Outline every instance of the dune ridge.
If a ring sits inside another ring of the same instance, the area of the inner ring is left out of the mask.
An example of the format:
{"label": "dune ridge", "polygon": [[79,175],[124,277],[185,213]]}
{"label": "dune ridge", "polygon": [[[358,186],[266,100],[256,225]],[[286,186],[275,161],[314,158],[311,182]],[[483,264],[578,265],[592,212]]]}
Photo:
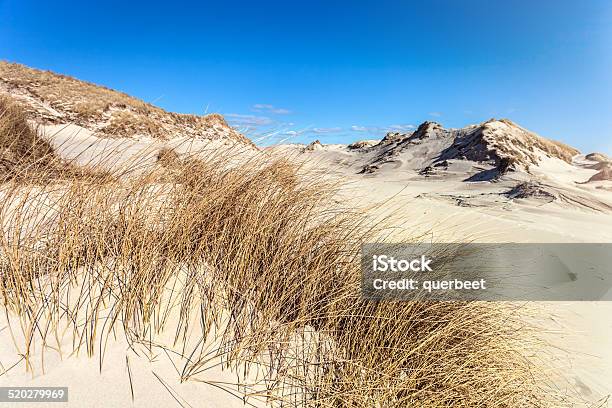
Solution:
{"label": "dune ridge", "polygon": [[0,60],[0,93],[7,94],[21,102],[31,118],[42,124],[75,124],[91,130],[99,137],[148,137],[156,139],[166,139],[178,137],[189,137],[213,140],[224,139],[253,146],[252,142],[227,124],[222,115],[215,113],[202,116],[169,112],[121,92],[66,76],[47,71],[43,71]]}

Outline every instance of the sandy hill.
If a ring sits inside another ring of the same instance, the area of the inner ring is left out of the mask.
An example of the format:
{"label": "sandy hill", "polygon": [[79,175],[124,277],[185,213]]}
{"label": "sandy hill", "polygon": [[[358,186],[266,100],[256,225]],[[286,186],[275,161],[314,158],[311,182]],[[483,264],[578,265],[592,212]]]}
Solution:
{"label": "sandy hill", "polygon": [[602,162],[607,162],[607,158],[600,154],[581,156],[578,150],[560,142],[544,138],[507,119],[492,119],[477,125],[472,125],[456,129],[446,129],[439,123],[428,121],[421,124],[415,131],[407,133],[390,132],[380,141],[363,140],[347,145],[325,145],[317,140],[306,146],[300,145],[275,146],[271,150],[283,150],[292,149],[299,154],[312,158],[316,156],[325,161],[330,161],[356,173],[367,174],[387,174],[391,171],[415,172],[425,176],[460,174],[471,176],[465,181],[493,181],[510,172],[529,174],[551,164],[572,169],[577,166],[576,160],[583,160],[585,165],[592,169],[596,166],[603,166]]}
{"label": "sandy hill", "polygon": [[383,165],[404,158],[411,162],[413,168],[430,174],[437,167],[446,167],[449,160],[465,160],[493,166],[487,177],[498,176],[512,170],[522,169],[528,172],[531,166],[537,166],[544,158],[556,158],[570,164],[574,156],[580,153],[578,150],[559,142],[543,138],[506,119],[498,120],[493,119],[478,125],[474,125],[459,129],[446,129],[436,122],[426,122],[420,125],[417,130],[411,133],[388,133],[379,144],[366,148],[374,158],[364,165],[363,172],[369,173],[374,172]]}
{"label": "sandy hill", "polygon": [[112,138],[117,137],[127,137],[131,138],[146,137],[164,140],[180,137],[189,137],[209,140],[226,139],[248,144],[253,144],[248,139],[229,126],[220,114],[212,114],[201,116],[168,112],[160,108],[120,92],[70,77],[27,67],[19,64],[0,61],[0,94],[8,95],[22,104],[29,113],[31,118],[41,124],[72,124],[88,129],[98,137]]}
{"label": "sandy hill", "polygon": [[414,190],[414,198],[450,202],[463,207],[501,207],[508,208],[516,202],[530,201],[537,205],[554,202],[569,207],[606,213],[612,211],[612,202],[609,195],[610,163],[604,154],[581,155],[578,150],[562,143],[544,138],[507,119],[492,119],[483,123],[450,130],[435,122],[424,122],[415,131],[408,133],[389,132],[379,141],[363,141],[345,145],[327,145],[316,141],[308,145],[289,145],[270,148],[273,152],[281,152],[283,156],[292,155],[326,172],[348,177],[358,183],[365,179],[382,183],[409,186]]}
{"label": "sandy hill", "polygon": [[592,164],[587,164],[587,167],[599,171],[595,174],[589,179],[589,182],[606,181],[612,181],[612,160],[606,155],[602,153],[598,153],[594,152],[596,153],[591,153],[585,156],[585,159],[591,162],[595,162]]}

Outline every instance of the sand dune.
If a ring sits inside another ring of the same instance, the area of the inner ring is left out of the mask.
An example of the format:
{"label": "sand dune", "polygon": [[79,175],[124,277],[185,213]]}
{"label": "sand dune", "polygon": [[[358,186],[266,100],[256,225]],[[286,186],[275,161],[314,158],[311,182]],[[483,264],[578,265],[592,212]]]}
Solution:
{"label": "sand dune", "polygon": [[[106,184],[88,185],[75,175],[23,185],[8,176],[3,182],[3,248],[20,252],[11,242],[39,227],[33,249],[46,249],[46,231],[61,231],[63,217],[87,215],[72,225],[76,241],[68,261],[60,256],[57,264],[83,261],[78,255],[115,250],[126,281],[114,280],[112,265],[90,264],[85,274],[77,263],[73,286],[50,285],[55,277],[34,276],[35,298],[50,299],[62,292],[61,306],[75,316],[65,321],[106,322],[115,309],[127,308],[121,297],[127,286],[142,289],[126,271],[143,268],[152,287],[159,276],[173,276],[156,289],[163,293],[149,307],[165,309],[163,321],[174,330],[146,330],[143,336],[128,333],[130,325],[106,331],[105,340],[89,338],[87,324],[57,325],[53,311],[43,305],[37,330],[27,328],[28,316],[10,312],[0,314],[0,386],[69,386],[71,395],[69,406],[191,406],[224,407],[280,405],[277,392],[286,393],[291,406],[305,406],[318,391],[298,387],[321,375],[334,385],[334,407],[353,395],[356,406],[374,406],[372,398],[398,398],[412,391],[415,401],[432,386],[454,397],[477,401],[486,386],[490,396],[504,390],[517,405],[531,398],[506,376],[502,362],[511,361],[513,376],[525,359],[513,360],[507,355],[483,356],[483,360],[468,360],[490,343],[469,343],[478,336],[463,327],[444,326],[454,337],[471,333],[452,354],[471,346],[471,354],[450,359],[451,374],[435,371],[432,367],[445,362],[437,355],[457,346],[446,337],[436,337],[438,325],[421,332],[413,327],[427,320],[429,309],[419,310],[414,321],[390,321],[403,306],[391,309],[380,332],[366,320],[378,309],[359,316],[357,295],[344,286],[348,275],[337,275],[344,263],[313,277],[306,265],[318,271],[327,247],[344,243],[343,230],[325,218],[339,208],[393,225],[389,236],[410,237],[436,242],[612,242],[612,200],[609,160],[604,154],[581,155],[576,149],[541,137],[508,120],[493,120],[459,129],[446,129],[436,122],[425,122],[413,133],[389,133],[382,140],[357,142],[347,145],[326,145],[317,140],[307,145],[282,145],[260,150],[216,115],[201,117],[169,113],[128,96],[77,80],[0,62],[0,90],[25,106],[59,162],[110,175]],[[551,365],[552,387],[561,394],[575,395],[586,407],[612,394],[612,357],[610,350],[612,304],[594,302],[538,304],[534,318],[544,342],[536,357]],[[414,371],[396,371],[388,349],[406,350],[405,337],[422,342],[408,357],[432,346],[435,352],[416,368],[434,381],[420,390],[401,382]],[[473,390],[460,381],[467,371],[478,380],[478,364],[485,360],[496,382],[481,383],[483,389]],[[189,251],[208,253],[206,244],[225,241],[223,248],[213,248],[219,271],[200,257],[187,256],[185,264],[173,265],[170,254],[179,258]],[[316,181],[339,182],[340,189],[323,212],[318,210],[326,191],[307,188]],[[345,383],[336,372],[321,369],[336,343],[344,346],[330,366],[353,370]],[[372,366],[346,365],[343,353],[352,347],[367,357],[374,355],[384,363],[362,359]],[[84,288],[111,291],[103,303],[82,294]],[[80,188],[85,199],[74,210],[64,198]],[[181,242],[175,254],[162,244],[170,237]],[[139,291],[132,308],[148,313]],[[82,230],[102,231],[92,245]],[[226,225],[245,233],[237,239],[226,235]],[[209,290],[216,281],[227,283],[227,292]],[[139,168],[123,178],[111,179],[124,168]],[[347,327],[363,331],[355,339],[342,331]],[[189,328],[183,326],[185,310],[194,313]],[[448,317],[445,310],[433,316],[434,325]],[[314,345],[313,361],[299,360]],[[262,251],[255,266],[248,263],[255,250]],[[185,367],[193,365],[198,375],[184,376]],[[87,206],[99,199],[102,215]],[[235,313],[244,313],[239,323],[228,325]],[[213,300],[236,307],[214,309]],[[200,223],[213,231],[203,240]],[[249,285],[256,280],[264,289],[261,294]],[[246,329],[264,331],[251,340]],[[118,243],[112,238],[120,232],[128,238]],[[310,314],[323,304],[327,309],[314,317]],[[54,327],[54,340],[41,327]],[[144,184],[129,184],[144,173]],[[226,265],[226,259],[239,260],[240,266]],[[367,336],[377,336],[378,344],[367,343]],[[388,390],[386,381],[405,388]],[[275,258],[277,249],[286,251],[285,258]],[[287,162],[303,164],[300,173]],[[92,278],[90,283],[77,280],[76,275]],[[460,385],[440,389],[454,379]],[[207,183],[221,183],[211,193]],[[367,239],[381,238],[369,229]],[[323,228],[311,221],[321,216]],[[200,336],[215,323],[210,336]],[[32,346],[26,360],[24,343]],[[73,304],[75,297],[83,301],[83,307]],[[258,221],[250,226],[245,214]],[[129,323],[141,329],[139,318]],[[144,232],[139,236],[130,236],[132,230]],[[90,345],[74,348],[75,341]],[[57,253],[45,252],[47,261]],[[232,348],[241,341],[249,346]],[[201,297],[183,299],[197,292]],[[452,315],[463,323],[462,314]]]}
{"label": "sand dune", "polygon": [[[535,136],[510,122],[491,122],[458,130],[445,130],[440,125],[426,122],[413,134],[390,133],[377,144],[365,143],[358,146],[324,145],[316,151],[304,151],[297,145],[272,147],[271,151],[289,154],[322,172],[350,180],[345,194],[357,206],[368,208],[394,218],[394,222],[415,234],[426,234],[428,239],[452,242],[470,240],[483,242],[612,242],[612,194],[604,186],[610,186],[604,169],[593,167],[606,157],[602,155],[580,155],[577,150],[539,138],[527,146],[521,137],[503,147],[497,145],[491,149],[482,143],[486,133],[513,130],[528,138]],[[612,393],[612,357],[608,351],[612,330],[609,317],[612,309],[610,302],[546,303],[542,329],[551,333],[546,337],[557,350],[558,365],[563,367],[563,373],[558,373],[557,384],[560,389],[574,390],[586,401],[598,401]],[[504,157],[514,157],[513,162],[520,164],[507,171],[500,171],[499,164]],[[496,143],[504,140],[501,136]]]}

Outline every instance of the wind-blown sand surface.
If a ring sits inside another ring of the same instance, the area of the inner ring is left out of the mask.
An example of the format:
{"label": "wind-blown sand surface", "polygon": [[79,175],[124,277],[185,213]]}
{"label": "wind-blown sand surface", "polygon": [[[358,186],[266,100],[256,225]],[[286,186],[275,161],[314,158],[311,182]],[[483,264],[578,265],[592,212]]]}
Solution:
{"label": "wind-blown sand surface", "polygon": [[132,138],[128,137],[102,138],[97,136],[90,130],[74,124],[62,124],[58,125],[46,125],[41,127],[42,131],[52,143],[53,147],[62,158],[82,166],[97,166],[107,169],[130,167],[145,169],[150,168],[157,162],[160,149],[171,149],[182,155],[209,157],[222,152],[236,162],[247,159],[258,153],[252,146],[238,143],[230,139],[196,139],[188,137],[177,137],[167,140],[162,140],[146,137]]}
{"label": "wind-blown sand surface", "polygon": [[[27,341],[19,327],[19,319],[2,313],[0,320],[0,387],[27,386],[69,387],[69,403],[36,403],[36,406],[105,407],[132,406],[136,407],[171,406],[244,407],[243,392],[234,384],[238,383],[236,370],[224,368],[221,359],[211,360],[204,371],[194,380],[179,382],[180,359],[172,353],[172,339],[154,339],[156,343],[164,346],[148,348],[141,345],[130,345],[122,334],[100,344],[95,356],[90,358],[84,350],[77,354],[71,351],[75,340],[68,329],[60,336],[57,347],[42,349],[38,347],[30,357],[32,364],[26,372],[23,361],[23,346]],[[94,135],[88,129],[69,124],[43,126],[42,131],[62,158],[80,165],[97,166],[104,169],[141,168],[151,167],[157,162],[160,149],[170,148],[181,154],[196,157],[200,155],[208,157],[220,151],[233,155],[236,160],[241,160],[253,154],[254,150],[249,146],[241,146],[226,140],[196,140],[188,138],[177,138],[166,141],[158,141],[146,138],[136,140],[131,138],[101,138]],[[41,199],[32,205],[47,209],[53,201]],[[264,406],[256,396],[249,399],[248,406]],[[181,353],[180,349],[176,348],[175,353]]]}
{"label": "wind-blown sand surface", "polygon": [[[43,90],[54,98],[55,108],[37,96],[41,81],[25,81],[26,86],[3,83],[0,91],[14,94],[42,118],[41,129],[60,157],[77,165],[95,166],[109,171],[127,166],[145,169],[155,166],[165,148],[181,156],[209,157],[221,153],[230,159],[225,164],[241,163],[259,155],[279,156],[303,164],[305,170],[343,184],[338,200],[349,207],[380,219],[413,237],[439,242],[525,242],[529,243],[612,242],[612,189],[607,179],[608,157],[581,154],[569,146],[545,140],[507,120],[491,121],[461,129],[447,129],[428,121],[412,134],[389,133],[382,141],[369,141],[348,146],[319,144],[277,146],[261,151],[228,126],[220,116],[201,117],[171,114],[110,91],[97,91],[69,78],[61,81],[72,102],[65,111],[52,73],[43,74]],[[17,317],[0,314],[0,386],[68,386],[70,407],[149,406],[186,406],[225,407],[264,406],[256,394],[244,400],[245,389],[236,385],[242,380],[241,367],[223,368],[221,359],[212,359],[198,376],[181,383],[181,365],[172,338],[152,337],[157,346],[129,345],[123,333],[101,343],[90,358],[85,351],[75,356],[70,332],[61,333],[54,347],[37,348],[28,356],[32,366],[24,367],[21,345],[25,343]],[[558,391],[580,395],[587,407],[612,393],[612,302],[540,302],[534,324],[542,328],[542,335],[550,344],[542,356],[555,369],[550,371]],[[21,68],[4,65],[0,67],[20,76]],[[45,195],[35,205],[47,207]],[[83,100],[83,88],[94,95]]]}
{"label": "wind-blown sand surface", "polygon": [[[85,355],[64,355],[61,360],[53,350],[47,350],[45,354],[45,370],[43,374],[41,365],[37,366],[35,375],[14,369],[1,377],[0,386],[33,387],[43,386],[54,387],[62,386],[69,388],[69,403],[35,403],[41,407],[94,407],[98,408],[131,406],[138,407],[195,406],[216,407],[245,407],[236,385],[236,373],[211,363],[211,367],[198,377],[199,381],[188,381],[181,383],[177,381],[178,373],[171,356],[156,348],[152,353],[144,347],[137,347],[134,352],[123,338],[109,340],[104,350],[104,359],[101,367],[98,356],[91,358]],[[1,330],[0,335],[0,362],[3,368],[7,369],[20,360],[18,352],[14,347],[3,315],[0,321]],[[249,399],[249,406],[265,406],[253,399]],[[66,335],[66,350],[70,350],[71,346]],[[32,357],[40,362],[41,353]]]}
{"label": "wind-blown sand surface", "polygon": [[[572,165],[558,159],[547,159],[530,169],[530,174],[518,172],[493,183],[487,181],[465,183],[465,171],[474,164],[462,163],[455,165],[456,172],[438,176],[424,177],[415,170],[412,163],[405,161],[400,157],[374,174],[358,174],[363,162],[363,155],[339,145],[326,145],[314,150],[306,149],[301,145],[288,145],[269,149],[293,157],[329,177],[338,177],[349,181],[344,190],[347,198],[357,207],[366,208],[385,217],[392,217],[394,224],[437,242],[462,242],[466,241],[497,243],[607,243],[612,242],[612,194],[604,188],[606,182],[584,183],[597,171],[588,167],[594,163],[581,156],[575,156]],[[578,393],[587,404],[602,400],[612,393],[612,318],[612,302],[584,302],[539,302],[542,312],[538,323],[543,329],[543,337],[549,342],[554,353],[550,358],[558,369],[554,374],[559,389]],[[510,199],[504,193],[511,190],[516,184],[531,178],[546,186],[551,193],[558,194],[558,198],[534,196],[522,199]]]}
{"label": "wind-blown sand surface", "polygon": [[[488,182],[466,183],[461,163],[455,174],[426,178],[401,161],[372,175],[357,174],[356,167],[361,164],[359,156],[347,152],[343,146],[331,146],[304,152],[301,146],[274,147],[272,154],[282,152],[303,161],[311,170],[346,182],[342,193],[352,205],[383,217],[390,217],[398,227],[437,241],[524,242],[612,242],[612,218],[606,208],[612,201],[612,193],[591,184],[579,184],[592,176],[593,170],[572,166],[555,158],[532,170],[535,177],[567,195],[581,200],[549,200],[547,196],[524,199],[510,199],[503,194],[525,178],[524,174],[513,175],[511,179],[493,183]],[[69,386],[71,406],[169,406],[179,400],[186,406],[228,407],[244,405],[236,385],[236,373],[213,364],[200,378],[203,382],[190,381],[179,383],[172,357],[160,350],[130,349],[125,341],[119,338],[106,344],[102,366],[98,356],[89,359],[86,355],[58,355],[49,351],[32,357],[33,362],[44,357],[44,374],[40,363],[34,374],[12,369],[0,379],[1,386]],[[542,304],[543,312],[539,322],[547,332],[544,337],[554,346],[559,389],[576,392],[587,401],[597,401],[612,392],[612,354],[609,344],[612,333],[612,302],[551,302]],[[87,163],[109,156],[115,166],[137,157],[149,164],[155,163],[157,151],[166,143],[125,139],[99,139],[85,129],[74,126],[50,126],[44,130],[62,157]],[[5,318],[0,321],[0,363],[6,369],[21,360]],[[216,148],[203,141],[196,149]],[[174,146],[185,146],[183,142],[174,140]]]}
{"label": "wind-blown sand surface", "polygon": [[[473,240],[479,242],[531,242],[535,243],[550,242],[612,242],[612,218],[609,214],[585,212],[579,209],[571,209],[550,205],[543,209],[540,204],[528,203],[516,205],[501,211],[497,208],[462,207],[437,199],[423,199],[415,198],[421,193],[418,187],[406,187],[399,181],[364,179],[358,183],[368,194],[360,197],[362,201],[371,200],[376,203],[388,198],[387,207],[392,208],[404,207],[402,221],[404,228],[413,230],[416,234],[427,233],[433,240],[444,241]],[[548,332],[545,337],[557,351],[557,366],[567,368],[561,372],[567,378],[558,378],[559,387],[572,388],[588,401],[598,400],[612,393],[612,349],[609,342],[612,337],[612,302],[585,302],[546,302],[542,315],[551,314],[540,322]],[[452,184],[441,181],[438,187],[444,192],[452,191]]]}

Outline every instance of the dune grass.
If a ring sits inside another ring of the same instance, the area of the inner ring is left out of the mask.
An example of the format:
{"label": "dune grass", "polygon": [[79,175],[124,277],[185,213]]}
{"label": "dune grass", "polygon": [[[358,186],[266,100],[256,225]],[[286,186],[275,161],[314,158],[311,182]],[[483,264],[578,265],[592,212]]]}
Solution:
{"label": "dune grass", "polygon": [[[31,68],[20,64],[0,60],[0,83],[11,91],[15,90],[32,98],[37,102],[27,107],[40,118],[49,123],[72,123],[77,125],[96,129],[96,134],[101,137],[130,137],[137,134],[154,138],[164,138],[169,135],[179,135],[211,138],[222,128],[225,132],[225,137],[253,146],[251,141],[228,126],[222,115],[215,113],[200,115],[168,112],[159,107],[115,90],[68,76]],[[58,112],[60,116],[47,112],[43,105],[49,107]]]}
{"label": "dune grass", "polygon": [[26,115],[22,109],[7,97],[0,97],[0,172],[5,175],[10,174],[16,176],[20,173],[29,170],[34,171],[39,170],[44,167],[49,167],[56,157],[50,144],[39,136],[38,132],[28,124]]}
{"label": "dune grass", "polygon": [[[543,391],[540,374],[529,354],[535,342],[520,317],[520,309],[508,304],[479,302],[373,302],[360,298],[360,244],[380,235],[384,226],[373,223],[363,214],[341,206],[334,199],[338,186],[305,173],[287,161],[256,156],[231,167],[223,152],[205,159],[180,156],[169,149],[159,153],[159,166],[127,177],[90,177],[86,173],[65,180],[36,176],[37,183],[5,176],[0,185],[0,301],[13,322],[8,329],[24,340],[18,344],[24,369],[32,371],[35,350],[60,350],[61,339],[70,336],[72,347],[63,353],[80,352],[103,359],[104,345],[118,336],[149,348],[170,347],[183,364],[176,369],[180,381],[196,381],[213,356],[221,358],[225,365],[241,373],[239,382],[252,399],[264,399],[274,407],[549,407],[553,398]],[[165,347],[159,337],[170,337]]]}
{"label": "dune grass", "polygon": [[99,179],[110,176],[107,172],[82,166],[78,166],[63,160],[58,156],[51,145],[41,134],[40,130],[28,123],[28,117],[23,107],[7,96],[0,96],[0,180],[20,180],[27,183],[39,182],[46,183],[60,179],[75,178],[87,178]]}

